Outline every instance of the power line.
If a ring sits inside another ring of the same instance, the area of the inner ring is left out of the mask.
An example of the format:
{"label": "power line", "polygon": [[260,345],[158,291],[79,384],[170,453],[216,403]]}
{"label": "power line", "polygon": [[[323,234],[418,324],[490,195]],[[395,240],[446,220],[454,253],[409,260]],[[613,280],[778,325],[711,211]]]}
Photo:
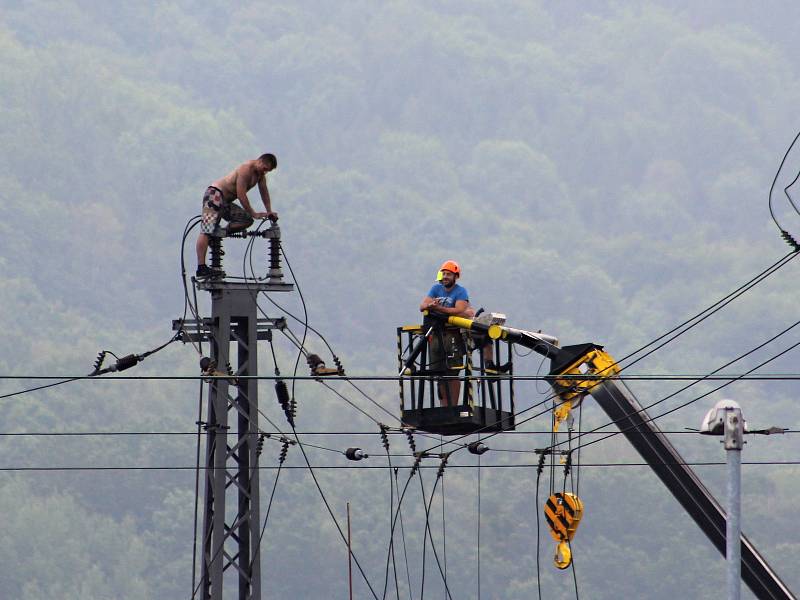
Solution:
{"label": "power line", "polygon": [[[199,434],[195,431],[84,431],[60,432],[50,431],[29,431],[27,432],[0,432],[0,437],[92,437],[115,436],[195,436]],[[372,436],[379,435],[374,432],[356,431],[330,431],[326,432],[312,431],[308,432],[298,431],[298,435],[311,436]],[[552,430],[514,431],[505,430],[499,433],[504,436],[525,435],[549,435]],[[578,435],[604,435],[610,433],[618,433],[617,431],[604,429],[582,431],[578,429],[572,432]],[[674,435],[699,435],[699,431],[685,430],[660,430],[659,433]],[[788,434],[800,433],[799,429],[788,429],[782,432]],[[386,431],[391,435],[405,435],[404,431]],[[641,434],[646,435],[655,434],[644,430]],[[199,435],[208,435],[208,432],[201,431]],[[282,435],[277,430],[273,435]]]}
{"label": "power line", "polygon": [[[142,375],[138,376],[128,375],[116,375],[109,377],[101,377],[85,375],[65,376],[37,375],[24,374],[20,375],[0,375],[0,380],[36,380],[49,381],[56,380],[61,383],[76,381],[157,381],[164,380],[185,381],[230,379],[228,375]],[[722,380],[737,379],[752,381],[765,380],[791,381],[800,380],[800,373],[781,373],[750,375],[740,373],[718,374],[710,377],[702,374],[690,373],[664,374],[631,374],[615,376],[618,380],[660,381],[710,379]],[[325,381],[417,381],[430,379],[430,375],[395,375],[327,375],[323,377],[316,375],[236,375],[239,380],[272,380]],[[554,375],[483,375],[472,374],[468,377],[461,375],[437,375],[436,379],[451,380],[479,380],[550,381]],[[580,380],[605,379],[603,375],[581,374],[557,374],[558,379],[573,379]],[[22,390],[13,394],[42,389],[38,387],[27,390]]]}
{"label": "power line", "polygon": [[[198,467],[192,466],[113,466],[101,467],[97,466],[57,467],[0,467],[0,472],[51,472],[94,471],[98,472],[113,471],[193,471]],[[651,467],[651,463],[641,462],[621,462],[617,463],[583,463],[581,468],[645,467]],[[342,465],[313,466],[313,470],[383,470],[389,468],[385,466],[360,465],[358,466]],[[788,460],[784,461],[742,461],[741,465],[752,466],[800,466],[800,460]],[[696,466],[726,466],[726,462],[712,461],[687,461],[670,463],[662,462],[652,464]],[[537,463],[522,463],[518,464],[498,464],[492,465],[482,464],[479,468],[506,469],[520,468],[533,469],[537,467]],[[479,465],[466,465],[450,464],[447,469],[477,469]],[[282,466],[281,469],[308,471],[308,465]],[[257,469],[269,471],[278,470],[279,466],[258,466]],[[439,465],[419,465],[416,469],[438,469]],[[413,469],[412,465],[396,465],[392,468],[408,470]],[[202,470],[213,470],[213,467],[201,467]]]}

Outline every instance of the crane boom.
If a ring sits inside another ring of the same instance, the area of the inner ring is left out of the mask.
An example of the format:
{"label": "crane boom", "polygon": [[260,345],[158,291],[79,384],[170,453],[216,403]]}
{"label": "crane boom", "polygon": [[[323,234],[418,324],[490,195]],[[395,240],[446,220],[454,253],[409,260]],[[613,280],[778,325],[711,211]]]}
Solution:
{"label": "crane boom", "polygon": [[[503,339],[529,348],[551,359],[551,370],[548,378],[556,393],[566,402],[578,401],[587,394],[592,396],[715,546],[724,555],[726,551],[726,512],[647,413],[630,389],[617,376],[619,368],[601,346],[592,343],[559,348],[537,334],[494,325],[488,334],[495,339]],[[741,539],[741,577],[758,599],[780,600],[797,600],[795,596],[743,533]]]}

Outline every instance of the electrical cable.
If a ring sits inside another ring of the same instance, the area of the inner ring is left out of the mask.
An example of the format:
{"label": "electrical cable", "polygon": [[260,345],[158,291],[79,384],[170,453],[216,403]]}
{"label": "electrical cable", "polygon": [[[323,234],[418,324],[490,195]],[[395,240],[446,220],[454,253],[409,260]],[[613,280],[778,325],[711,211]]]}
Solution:
{"label": "electrical cable", "polygon": [[[710,374],[713,374],[727,367],[778,338],[800,323],[800,321],[797,321],[777,335],[730,362],[725,364],[714,371]],[[555,400],[559,394],[553,393],[541,401],[522,411],[518,412],[515,416],[517,417],[543,405],[545,403],[550,400]],[[545,410],[520,420],[515,418],[516,427],[545,414],[551,411]],[[626,415],[625,419],[633,414],[644,411],[649,408],[670,398],[684,390],[678,390],[678,391],[654,403],[634,412],[630,415]],[[484,436],[481,440],[485,440],[499,434],[499,431],[495,431]],[[592,430],[592,431],[615,424],[618,421],[612,421]],[[448,442],[449,443],[459,440],[467,436],[460,436]],[[705,377],[694,382],[685,388],[685,389],[705,379]],[[562,444],[553,442],[550,446],[554,448]],[[738,380],[740,378],[733,378],[727,383],[731,383]],[[750,375],[754,370],[752,369],[743,375]],[[606,437],[612,437],[616,435],[620,432],[616,432]],[[480,428],[477,432],[485,431],[487,428]],[[724,384],[716,389],[720,389],[728,384]],[[441,447],[441,445],[437,446],[434,446],[433,449]],[[768,361],[763,364],[766,364],[771,361]],[[432,451],[429,448],[427,452]]]}
{"label": "electrical cable", "polygon": [[[30,431],[26,432],[0,432],[0,437],[72,437],[115,436],[197,436],[197,431],[87,431],[79,432],[41,431]],[[312,431],[306,432],[298,430],[298,434],[306,436],[373,436],[375,432],[353,432],[339,431],[317,432]],[[551,431],[537,430],[530,431],[503,431],[503,436],[534,435],[547,435]],[[700,435],[700,431],[685,429],[683,430],[659,430],[661,434],[680,435]],[[583,431],[579,429],[575,432],[580,435],[602,435],[613,432],[604,429]],[[531,450],[521,450],[503,449],[492,447],[492,452],[508,452],[529,453],[536,452]],[[780,433],[787,434],[795,434],[800,433],[800,429],[785,429]],[[390,435],[403,435],[398,431],[386,431]],[[274,435],[282,435],[282,431],[266,432]],[[642,435],[654,435],[654,432],[641,432]],[[406,454],[394,454],[391,456],[413,456]],[[201,431],[201,435],[207,435],[206,432]]]}
{"label": "electrical cable", "polygon": [[[389,451],[390,446],[388,437],[385,426],[379,424],[381,437],[388,461],[388,466],[390,479],[389,526],[390,539],[389,544],[389,553],[391,557],[394,575],[396,592],[396,596],[399,600],[399,585],[397,577],[397,573],[394,549],[394,538],[392,524],[394,517],[394,481],[392,476],[393,468]],[[383,595],[382,598],[385,599],[388,589],[388,579],[389,567],[387,558]]]}
{"label": "electrical cable", "polygon": [[481,457],[480,453],[477,457],[477,539],[477,600],[481,600]]}
{"label": "electrical cable", "polygon": [[[81,466],[21,467],[0,467],[0,472],[105,472],[118,471],[122,472],[135,471],[161,471],[165,472],[192,471],[196,469],[196,465],[178,466]],[[385,470],[385,466],[318,465],[312,468],[321,471],[347,470],[356,471]],[[583,468],[650,467],[651,463],[643,462],[618,462],[614,463],[583,463]],[[697,461],[671,462],[660,461],[652,464],[666,465],[712,467],[722,467],[727,466],[727,462],[713,461]],[[742,461],[741,464],[747,466],[800,466],[800,459],[796,460]],[[518,464],[506,464],[482,465],[483,469],[511,469],[536,467],[535,463],[520,463]],[[451,469],[474,469],[476,465],[464,464],[460,465],[454,464],[447,467]],[[287,470],[309,470],[305,464],[295,466],[283,466]],[[426,470],[438,468],[434,466],[418,466],[417,470]],[[274,470],[278,467],[261,467],[257,470],[262,471]],[[398,469],[413,469],[413,466],[404,465],[394,467]],[[204,470],[212,470],[214,467],[200,467]]]}
{"label": "electrical cable", "polygon": [[[785,231],[778,222],[775,216],[772,206],[774,189],[777,183],[777,181],[788,157],[792,149],[800,137],[800,132],[798,132],[789,146],[784,155],[775,174],[774,178],[769,191],[768,200],[768,206],[770,214],[777,227],[782,233]],[[792,201],[792,205],[797,212],[797,208]],[[793,186],[794,181],[787,187],[787,188]]]}
{"label": "electrical cable", "polygon": [[[250,571],[258,555],[262,539],[267,523],[279,476],[285,460],[285,450],[288,449],[288,444],[285,444],[280,456],[275,480],[267,511],[256,548],[248,570]],[[224,552],[224,541],[214,553],[209,560],[209,564],[213,563],[217,558],[221,552]],[[203,585],[204,581],[202,579],[194,588],[190,600],[194,600],[199,590]],[[233,564],[234,559],[230,559],[230,564]]]}
{"label": "electrical cable", "polygon": [[430,497],[430,501],[426,501],[426,497],[422,477],[419,477],[422,495],[423,505],[425,509],[425,531],[423,535],[422,574],[420,600],[424,597],[425,569],[425,562],[427,543],[427,539],[430,539],[432,549],[438,569],[443,581],[447,597],[452,600],[452,595],[450,592],[446,577],[441,564],[432,535],[432,529],[430,526],[430,511],[435,495],[436,487],[442,476],[447,460],[447,454],[441,461]]}
{"label": "electrical cable", "polygon": [[196,215],[188,220],[183,233],[181,245],[180,261],[181,267],[181,279],[184,292],[184,306],[179,333],[186,333],[186,340],[193,346],[200,356],[202,356],[202,348],[199,342],[195,344],[190,335],[185,330],[184,326],[187,314],[187,310],[191,310],[193,316],[197,321],[199,326],[202,321],[199,315],[199,311],[196,301],[196,287],[193,280],[192,286],[196,304],[192,305],[189,295],[185,262],[185,244],[189,233],[200,223],[202,219],[201,215]]}
{"label": "electrical cable", "polygon": [[[651,422],[677,411],[711,394],[716,392],[734,382],[726,382],[710,391],[688,401],[658,415],[645,419],[644,422]],[[577,448],[582,448],[605,440],[617,435],[637,428],[632,426],[610,434],[602,438],[599,438],[582,444]],[[800,341],[752,368],[755,370],[768,363],[778,358],[800,346]]]}
{"label": "electrical cable", "polygon": [[192,589],[195,589],[196,581],[197,547],[197,539],[199,514],[199,500],[200,494],[199,490],[200,470],[201,440],[203,401],[204,384],[201,380],[199,388],[198,417],[197,426],[196,463],[194,501],[194,515],[193,536],[192,577]]}
{"label": "electrical cable", "polygon": [[[640,409],[629,413],[618,419],[610,421],[587,432],[583,432],[575,439],[579,439],[590,432],[595,432],[604,427],[617,424],[622,420],[643,412],[674,397],[680,393],[699,383],[704,380],[701,379],[693,382],[650,404]],[[800,319],[777,334],[773,336],[730,361],[727,362],[711,372],[713,374],[733,364],[766,346],[787,333],[792,329],[800,325]],[[750,369],[750,373],[784,354],[786,350],[766,361],[754,369]],[[712,392],[717,391],[738,380],[732,379],[715,388]],[[688,402],[680,407],[686,406],[708,395],[709,394],[705,394]],[[603,440],[621,432],[613,432]],[[589,444],[582,444],[578,447],[583,447]],[[645,421],[647,422],[652,421],[653,417]],[[554,448],[561,444],[556,444]]]}
{"label": "electrical cable", "polygon": [[[398,504],[397,514],[398,512],[401,529],[401,537],[403,542],[404,560],[406,571],[409,596],[409,600],[413,600],[413,593],[410,576],[409,562],[408,558],[406,542],[401,508]],[[397,477],[399,469],[395,468],[393,469],[395,484],[395,488],[399,490],[399,484]],[[390,536],[393,532],[393,529],[390,530]]]}
{"label": "electrical cable", "polygon": [[445,483],[445,474],[443,470],[441,477],[441,488],[442,510],[442,546],[444,569],[444,580],[447,581],[447,555],[446,532],[446,513],[445,508],[446,504]]}
{"label": "electrical cable", "polygon": [[[723,308],[782,268],[799,255],[796,251],[786,255],[755,277],[709,307],[645,345],[620,359],[616,364],[620,364],[650,346],[678,331],[673,337],[667,340],[621,368],[621,370],[627,369],[673,341],[718,312]],[[678,330],[686,326],[682,331]]]}
{"label": "electrical cable", "polygon": [[[306,463],[308,471],[311,476],[327,510],[332,519],[343,542],[347,545],[347,540],[324,493],[308,458],[303,445],[295,430],[295,438]],[[372,595],[377,600],[379,599],[360,563],[352,549],[348,546],[348,550]]]}
{"label": "electrical cable", "polygon": [[278,467],[269,500],[266,512],[254,553],[253,558],[251,559],[249,572],[252,572],[252,568],[259,555],[263,539],[270,515],[278,482],[285,459],[289,444],[284,442],[279,460]]}
{"label": "electrical cable", "polygon": [[83,379],[83,377],[74,377],[72,378],[60,380],[53,383],[47,384],[10,393],[0,395],[0,400],[24,394],[28,393],[58,386],[68,383]]}
{"label": "electrical cable", "polygon": [[544,470],[544,464],[549,451],[546,450],[539,453],[539,458],[536,471],[535,500],[534,512],[536,519],[536,567],[537,579],[538,599],[542,600],[540,565],[540,526],[539,501],[540,481],[541,475]]}

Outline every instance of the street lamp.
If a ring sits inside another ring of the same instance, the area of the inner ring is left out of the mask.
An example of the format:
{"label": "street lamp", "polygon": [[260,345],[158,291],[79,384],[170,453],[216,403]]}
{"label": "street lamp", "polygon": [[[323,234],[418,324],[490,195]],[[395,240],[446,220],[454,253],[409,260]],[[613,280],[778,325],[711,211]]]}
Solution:
{"label": "street lamp", "polygon": [[743,436],[747,429],[740,406],[733,400],[725,399],[718,402],[705,416],[701,426],[700,433],[708,435],[723,435],[728,467],[728,507],[726,523],[726,554],[728,565],[727,587],[729,600],[740,600],[741,586],[741,451],[744,443]]}

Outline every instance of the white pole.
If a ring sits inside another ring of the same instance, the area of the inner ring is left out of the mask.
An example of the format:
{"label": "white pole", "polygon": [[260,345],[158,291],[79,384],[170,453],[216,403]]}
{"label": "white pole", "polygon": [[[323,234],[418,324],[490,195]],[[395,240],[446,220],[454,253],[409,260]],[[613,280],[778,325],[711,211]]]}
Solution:
{"label": "white pole", "polygon": [[726,554],[728,565],[728,575],[727,579],[729,600],[740,600],[741,590],[741,453],[743,442],[743,422],[741,408],[726,408],[724,436],[728,470],[728,507],[726,527]]}

